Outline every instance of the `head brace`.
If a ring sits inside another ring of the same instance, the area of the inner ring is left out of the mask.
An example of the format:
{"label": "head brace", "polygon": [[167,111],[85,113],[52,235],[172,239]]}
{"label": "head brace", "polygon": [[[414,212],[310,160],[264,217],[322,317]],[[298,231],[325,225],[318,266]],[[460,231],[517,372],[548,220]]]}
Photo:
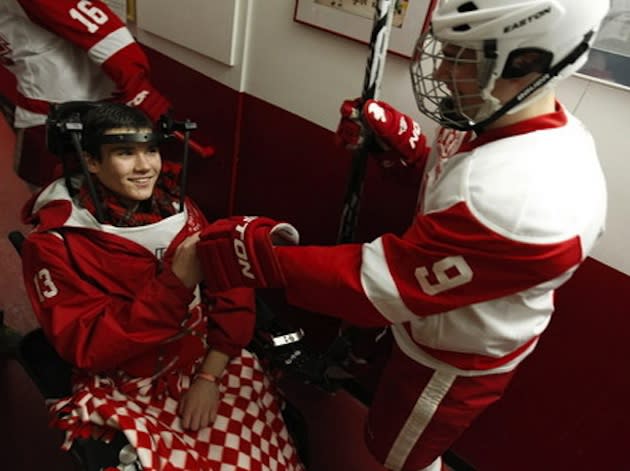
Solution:
{"label": "head brace", "polygon": [[[161,117],[157,125],[157,131],[129,133],[88,135],[84,133],[83,123],[88,112],[106,104],[101,102],[79,101],[74,101],[53,105],[46,121],[46,141],[48,150],[61,159],[67,188],[72,196],[78,191],[72,186],[72,176],[80,170],[85,177],[91,197],[95,203],[97,220],[102,221],[102,207],[83,157],[83,152],[87,151],[100,158],[100,150],[102,145],[106,144],[151,142],[157,145],[172,136],[174,131],[182,131],[187,135],[198,126],[194,123],[189,121],[181,122],[175,121],[166,115]],[[187,179],[188,151],[188,139],[185,138],[180,187],[180,209],[183,210]]]}

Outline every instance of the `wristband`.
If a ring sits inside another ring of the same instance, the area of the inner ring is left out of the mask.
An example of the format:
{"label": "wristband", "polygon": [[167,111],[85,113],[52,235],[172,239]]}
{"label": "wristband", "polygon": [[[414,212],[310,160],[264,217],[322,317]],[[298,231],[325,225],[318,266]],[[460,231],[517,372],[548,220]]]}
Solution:
{"label": "wristband", "polygon": [[195,375],[195,379],[202,379],[209,382],[213,383],[217,383],[217,379],[214,375],[207,373],[203,372],[199,372]]}

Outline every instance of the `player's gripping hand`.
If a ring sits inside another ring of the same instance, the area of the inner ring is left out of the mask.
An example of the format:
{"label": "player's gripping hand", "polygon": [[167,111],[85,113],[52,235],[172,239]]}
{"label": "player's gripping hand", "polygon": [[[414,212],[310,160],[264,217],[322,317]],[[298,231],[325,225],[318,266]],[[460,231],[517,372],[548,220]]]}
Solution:
{"label": "player's gripping hand", "polygon": [[355,150],[364,144],[367,132],[365,127],[361,121],[361,106],[362,102],[361,97],[353,100],[344,100],[340,109],[341,118],[336,131],[336,137],[339,143],[348,150]]}
{"label": "player's gripping hand", "polygon": [[368,100],[361,106],[361,99],[345,100],[340,108],[341,118],[337,131],[337,136],[343,146],[350,150],[355,150],[364,144],[370,133],[374,134],[376,146],[372,146],[368,149],[383,167],[409,166],[427,157],[429,149],[426,144],[426,137],[422,132],[420,125],[410,117],[398,111],[383,101]]}
{"label": "player's gripping hand", "polygon": [[273,247],[279,245],[295,245],[299,243],[299,235],[296,229],[288,223],[278,222],[266,217],[246,216],[236,216],[214,222],[202,230],[197,247],[197,253],[200,260],[206,286],[211,291],[223,291],[234,287],[275,288],[285,286],[285,279],[275,254]]}

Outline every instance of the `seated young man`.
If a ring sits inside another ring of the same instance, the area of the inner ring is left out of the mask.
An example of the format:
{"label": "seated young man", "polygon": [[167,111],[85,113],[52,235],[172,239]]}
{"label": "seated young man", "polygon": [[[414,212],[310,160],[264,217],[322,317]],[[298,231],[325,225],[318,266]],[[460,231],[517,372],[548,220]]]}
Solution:
{"label": "seated young man", "polygon": [[150,119],[137,109],[120,104],[99,104],[85,114],[81,139],[86,173],[55,181],[34,196],[24,209],[25,220],[35,226],[25,241],[22,252],[25,285],[35,313],[46,334],[60,355],[75,366],[72,396],[51,402],[52,424],[67,431],[64,446],[68,449],[76,438],[90,435],[108,438],[120,429],[136,451],[143,470],[218,470],[229,464],[231,469],[303,470],[284,424],[274,392],[255,357],[243,348],[252,336],[255,319],[253,290],[239,288],[220,293],[206,293],[196,253],[197,233],[208,224],[198,207],[188,198],[181,199],[178,164],[162,162]]}

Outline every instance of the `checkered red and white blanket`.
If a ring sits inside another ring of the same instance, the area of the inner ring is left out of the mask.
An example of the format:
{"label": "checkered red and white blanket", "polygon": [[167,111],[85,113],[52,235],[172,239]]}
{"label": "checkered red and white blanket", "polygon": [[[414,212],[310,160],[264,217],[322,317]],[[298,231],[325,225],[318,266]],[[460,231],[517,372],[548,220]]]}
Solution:
{"label": "checkered red and white blanket", "polygon": [[[66,430],[64,449],[69,449],[76,438],[96,435],[107,441],[120,429],[135,449],[142,467],[146,471],[304,471],[280,411],[280,401],[273,386],[263,371],[256,357],[244,349],[240,356],[232,360],[220,380],[221,401],[216,421],[210,426],[197,431],[183,430],[177,412],[178,401],[169,394],[170,386],[150,378],[115,380],[108,377],[93,375],[83,378],[75,383],[73,396],[49,403],[53,426]],[[191,379],[188,375],[178,374],[174,379],[180,392],[188,389]]]}

